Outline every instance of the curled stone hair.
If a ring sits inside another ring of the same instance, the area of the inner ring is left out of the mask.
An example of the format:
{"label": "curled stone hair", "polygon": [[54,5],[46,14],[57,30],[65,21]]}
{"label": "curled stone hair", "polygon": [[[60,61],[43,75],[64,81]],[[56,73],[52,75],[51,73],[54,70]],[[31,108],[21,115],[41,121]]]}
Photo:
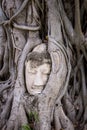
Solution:
{"label": "curled stone hair", "polygon": [[31,61],[32,67],[35,67],[36,64],[36,66],[46,63],[51,64],[51,60],[50,55],[48,52],[41,52],[43,53],[35,52],[31,52],[27,57],[27,62],[30,61]]}
{"label": "curled stone hair", "polygon": [[51,61],[50,54],[47,52],[37,53],[39,52],[34,52],[30,53],[27,57],[27,61],[32,60],[30,61],[34,60],[32,61],[36,61],[43,62],[41,61],[45,62],[45,60],[48,60],[49,64]]}
{"label": "curled stone hair", "polygon": [[27,55],[27,57],[26,61],[29,62],[27,61],[31,61],[32,64],[34,64],[34,63],[38,65],[40,65],[44,63],[48,63],[51,64],[51,61],[50,54],[48,53],[46,44],[43,43],[39,45],[34,48],[32,52]]}

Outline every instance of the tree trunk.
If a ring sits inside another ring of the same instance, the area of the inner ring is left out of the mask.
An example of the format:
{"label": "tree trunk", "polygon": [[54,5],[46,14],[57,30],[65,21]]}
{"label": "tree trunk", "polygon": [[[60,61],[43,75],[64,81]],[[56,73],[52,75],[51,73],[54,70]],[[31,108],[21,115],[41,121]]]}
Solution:
{"label": "tree trunk", "polygon": [[[24,129],[33,130],[75,130],[79,129],[82,130],[86,130],[87,124],[87,103],[86,99],[87,91],[87,83],[86,79],[87,75],[86,73],[87,65],[86,66],[87,58],[86,50],[87,48],[87,40],[86,36],[87,30],[84,26],[87,27],[87,22],[86,17],[81,23],[80,19],[87,16],[87,12],[85,2],[77,0],[74,3],[74,0],[69,1],[63,0],[27,0],[2,0],[0,3],[0,130],[26,130]],[[40,50],[40,45],[46,45],[46,51],[50,54],[51,62],[51,71],[48,79],[44,88],[41,93],[36,95],[32,95],[28,92],[27,88],[26,79],[30,81],[31,80],[26,78],[26,73],[25,69],[28,56],[31,54],[36,47],[39,47],[38,52],[39,52],[45,49]],[[75,12],[73,11],[75,7]]]}

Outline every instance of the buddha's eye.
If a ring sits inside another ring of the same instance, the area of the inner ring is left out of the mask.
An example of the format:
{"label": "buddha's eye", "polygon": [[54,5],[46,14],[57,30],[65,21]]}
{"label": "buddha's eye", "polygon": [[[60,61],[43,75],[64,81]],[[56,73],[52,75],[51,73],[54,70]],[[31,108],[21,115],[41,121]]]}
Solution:
{"label": "buddha's eye", "polygon": [[49,75],[50,74],[50,70],[44,70],[41,72],[45,75]]}
{"label": "buddha's eye", "polygon": [[50,67],[46,66],[48,67],[43,68],[42,71],[43,74],[48,74],[46,75],[50,74]]}
{"label": "buddha's eye", "polygon": [[50,73],[43,73],[45,72],[41,73],[44,75],[50,75]]}
{"label": "buddha's eye", "polygon": [[28,73],[35,74],[37,73],[36,69],[30,69],[28,72]]}

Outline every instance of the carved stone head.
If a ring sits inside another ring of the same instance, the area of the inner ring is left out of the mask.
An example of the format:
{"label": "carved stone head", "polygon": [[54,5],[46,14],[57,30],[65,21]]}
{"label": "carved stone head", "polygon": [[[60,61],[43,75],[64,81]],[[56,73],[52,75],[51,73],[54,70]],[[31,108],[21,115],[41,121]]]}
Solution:
{"label": "carved stone head", "polygon": [[42,45],[39,45],[36,47],[35,48],[27,57],[25,65],[25,71],[26,83],[26,87],[29,94],[30,92],[30,95],[35,95],[41,93],[45,86],[49,77],[50,72],[51,68],[51,61],[50,56],[46,49],[46,45],[44,44],[40,44]]}

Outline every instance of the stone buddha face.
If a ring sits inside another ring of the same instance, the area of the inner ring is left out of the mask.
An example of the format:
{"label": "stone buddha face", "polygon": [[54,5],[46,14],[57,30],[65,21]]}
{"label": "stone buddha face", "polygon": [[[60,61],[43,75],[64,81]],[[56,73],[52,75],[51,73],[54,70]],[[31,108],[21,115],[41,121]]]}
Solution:
{"label": "stone buddha face", "polygon": [[25,69],[26,85],[28,93],[30,93],[30,95],[35,95],[41,93],[45,86],[49,77],[49,76],[51,69],[51,63],[50,56],[47,52],[43,52],[33,51],[27,58],[27,60],[25,65]]}

